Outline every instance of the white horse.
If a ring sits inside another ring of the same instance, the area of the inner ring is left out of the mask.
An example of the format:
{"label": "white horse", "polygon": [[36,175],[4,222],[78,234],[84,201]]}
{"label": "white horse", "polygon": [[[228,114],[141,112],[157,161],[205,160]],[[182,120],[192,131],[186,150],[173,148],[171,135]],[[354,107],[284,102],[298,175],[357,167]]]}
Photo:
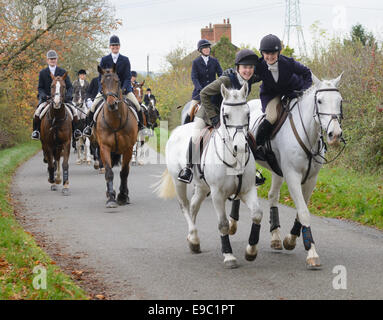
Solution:
{"label": "white horse", "polygon": [[[76,142],[77,157],[76,164],[87,163],[87,164],[91,164],[91,162],[90,141],[88,137],[82,136]],[[85,100],[82,100],[80,97],[77,107],[78,112],[79,120],[81,123],[85,123],[86,116],[88,112],[88,108]],[[85,128],[81,128],[82,131]]]}
{"label": "white horse", "polygon": [[222,84],[221,91],[223,98],[220,115],[221,125],[218,129],[215,129],[209,142],[202,154],[201,160],[202,176],[196,165],[194,165],[194,193],[190,202],[187,196],[187,184],[177,180],[178,173],[186,164],[189,141],[194,129],[194,122],[177,127],[172,133],[166,145],[166,155],[167,167],[156,189],[158,196],[165,199],[174,197],[176,194],[179,203],[188,225],[188,231],[187,240],[193,253],[200,253],[200,241],[198,237],[196,225],[196,218],[202,202],[211,191],[212,202],[218,217],[218,228],[221,234],[222,250],[224,258],[224,267],[229,268],[237,268],[237,260],[233,254],[229,239],[229,235],[231,227],[226,216],[225,203],[228,198],[234,195],[242,200],[250,209],[253,222],[249,243],[246,249],[246,259],[250,261],[256,259],[262,211],[259,206],[255,184],[255,162],[247,143],[247,136],[249,121],[249,108],[246,102],[248,88],[247,83],[239,90],[228,90]]}
{"label": "white horse", "polygon": [[[321,81],[313,75],[313,86],[309,89],[297,100],[293,100],[290,105],[290,115],[277,134],[271,141],[271,145],[284,176],[283,178],[272,172],[270,168],[266,162],[256,161],[261,165],[269,169],[272,173],[272,183],[268,195],[270,207],[271,237],[271,248],[282,250],[278,211],[278,205],[281,185],[285,180],[297,210],[297,216],[293,228],[283,241],[283,245],[288,251],[295,248],[297,238],[302,230],[304,246],[308,253],[306,260],[308,269],[315,269],[321,266],[311,232],[310,223],[310,215],[307,205],[317,181],[319,171],[325,161],[325,146],[321,131],[325,133],[328,144],[332,145],[338,143],[342,138],[341,120],[342,116],[342,97],[337,89],[342,75],[335,79]],[[250,100],[249,104],[251,112],[250,128],[255,136],[262,112],[260,100]],[[300,138],[306,149],[306,152],[294,134],[292,127],[295,127]]]}

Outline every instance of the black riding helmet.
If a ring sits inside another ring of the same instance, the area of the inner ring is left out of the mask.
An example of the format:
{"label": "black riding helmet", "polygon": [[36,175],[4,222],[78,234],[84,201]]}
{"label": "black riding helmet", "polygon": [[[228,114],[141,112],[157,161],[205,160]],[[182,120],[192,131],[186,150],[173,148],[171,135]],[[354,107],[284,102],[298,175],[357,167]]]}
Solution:
{"label": "black riding helmet", "polygon": [[114,35],[110,37],[109,45],[120,45],[120,41],[118,36]]}
{"label": "black riding helmet", "polygon": [[202,49],[202,48],[211,47],[211,43],[207,40],[206,39],[202,39],[198,41],[197,45],[197,49],[200,53]]}
{"label": "black riding helmet", "polygon": [[277,36],[270,34],[262,38],[260,45],[260,51],[262,54],[262,51],[267,52],[280,52],[282,49],[282,45],[281,41]]}
{"label": "black riding helmet", "polygon": [[131,76],[133,77],[137,77],[137,72],[135,71],[131,71]]}
{"label": "black riding helmet", "polygon": [[78,72],[78,75],[83,74],[87,75],[86,74],[86,70],[82,69],[81,68]]}
{"label": "black riding helmet", "polygon": [[258,57],[255,53],[255,52],[249,49],[242,49],[236,53],[235,60],[235,64],[236,66],[241,65],[256,65],[258,61]]}

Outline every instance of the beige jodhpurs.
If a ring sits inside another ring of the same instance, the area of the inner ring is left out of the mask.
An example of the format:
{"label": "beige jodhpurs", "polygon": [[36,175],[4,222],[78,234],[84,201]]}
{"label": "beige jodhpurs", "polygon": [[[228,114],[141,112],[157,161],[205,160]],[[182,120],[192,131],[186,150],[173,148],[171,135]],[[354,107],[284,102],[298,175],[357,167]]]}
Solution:
{"label": "beige jodhpurs", "polygon": [[277,106],[281,101],[280,96],[278,96],[276,97],[270,101],[269,102],[266,107],[266,120],[267,120],[272,124],[274,124],[276,122],[277,118]]}

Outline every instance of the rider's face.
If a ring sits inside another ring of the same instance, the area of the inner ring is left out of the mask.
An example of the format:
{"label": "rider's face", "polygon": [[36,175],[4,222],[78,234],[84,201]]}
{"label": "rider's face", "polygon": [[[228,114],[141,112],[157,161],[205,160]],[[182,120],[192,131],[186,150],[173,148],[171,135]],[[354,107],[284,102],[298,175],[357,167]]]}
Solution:
{"label": "rider's face", "polygon": [[86,76],[86,74],[79,74],[79,79],[84,80],[85,80]]}
{"label": "rider's face", "polygon": [[211,51],[210,47],[205,47],[207,48],[202,48],[201,50],[202,54],[206,56],[210,55],[210,49]]}
{"label": "rider's face", "polygon": [[48,65],[52,67],[56,66],[57,64],[57,58],[53,58],[52,60],[52,58],[48,58],[47,61]]}
{"label": "rider's face", "polygon": [[119,53],[120,45],[110,45],[111,52],[114,54],[115,54]]}
{"label": "rider's face", "polygon": [[278,59],[278,52],[267,52],[263,51],[262,53],[265,61],[267,62],[267,64],[271,65],[275,63]]}
{"label": "rider's face", "polygon": [[238,70],[239,73],[243,79],[248,80],[253,76],[254,72],[254,65],[239,65]]}

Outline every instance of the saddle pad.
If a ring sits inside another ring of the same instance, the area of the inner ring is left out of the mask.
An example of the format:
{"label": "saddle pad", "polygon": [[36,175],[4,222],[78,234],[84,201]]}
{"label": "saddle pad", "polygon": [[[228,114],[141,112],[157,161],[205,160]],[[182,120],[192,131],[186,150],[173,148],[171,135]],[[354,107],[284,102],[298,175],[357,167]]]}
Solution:
{"label": "saddle pad", "polygon": [[[49,109],[50,104],[46,104],[42,109],[42,111],[40,111],[40,117],[39,115],[40,120],[44,117],[46,113]],[[69,107],[65,104],[65,107],[67,111],[70,116],[72,121],[73,121],[73,116],[72,112]]]}
{"label": "saddle pad", "polygon": [[[96,111],[93,118],[94,122],[97,122],[97,119],[98,115],[103,108],[104,106],[104,102],[106,101],[103,101],[101,105]],[[138,123],[138,121],[139,121],[137,113],[134,108],[130,105],[128,103],[128,106],[133,113]]]}

